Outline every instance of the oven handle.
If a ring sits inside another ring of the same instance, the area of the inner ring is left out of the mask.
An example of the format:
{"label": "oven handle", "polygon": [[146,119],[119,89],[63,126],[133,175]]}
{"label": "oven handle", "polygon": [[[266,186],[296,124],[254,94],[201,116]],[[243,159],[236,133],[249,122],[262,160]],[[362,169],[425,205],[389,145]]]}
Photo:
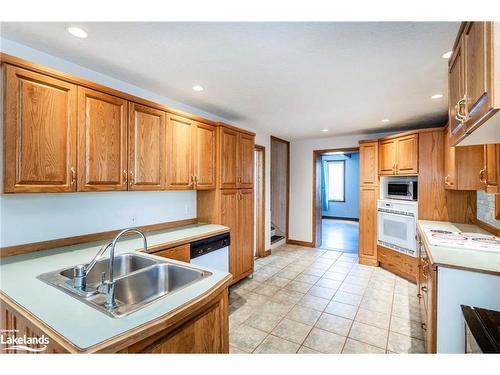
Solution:
{"label": "oven handle", "polygon": [[413,221],[417,221],[415,219],[414,213],[413,215],[397,214],[389,212],[378,210],[377,210],[379,215],[380,214],[393,216],[402,217],[407,217],[413,219]]}

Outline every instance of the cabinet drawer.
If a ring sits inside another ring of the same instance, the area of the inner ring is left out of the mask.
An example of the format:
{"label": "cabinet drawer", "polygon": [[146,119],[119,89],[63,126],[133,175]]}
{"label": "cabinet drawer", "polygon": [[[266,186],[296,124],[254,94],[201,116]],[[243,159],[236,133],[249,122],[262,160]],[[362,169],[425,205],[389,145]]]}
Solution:
{"label": "cabinet drawer", "polygon": [[167,249],[158,251],[153,253],[154,255],[167,258],[185,262],[189,263],[190,261],[190,245],[188,244],[184,244],[186,245],[183,245]]}
{"label": "cabinet drawer", "polygon": [[398,275],[407,279],[410,281],[415,283],[417,279],[417,259],[413,257],[391,250],[382,246],[378,246],[378,260],[382,267],[397,274]]}

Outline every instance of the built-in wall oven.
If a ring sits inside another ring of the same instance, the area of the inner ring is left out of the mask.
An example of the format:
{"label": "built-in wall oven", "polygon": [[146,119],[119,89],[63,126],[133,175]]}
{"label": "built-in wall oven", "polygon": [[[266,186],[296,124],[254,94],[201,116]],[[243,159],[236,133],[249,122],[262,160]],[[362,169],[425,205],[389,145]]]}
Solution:
{"label": "built-in wall oven", "polygon": [[416,202],[410,202],[398,201],[387,199],[380,199],[378,202],[378,213],[377,217],[378,235],[378,244],[402,253],[416,257],[416,225],[418,208]]}

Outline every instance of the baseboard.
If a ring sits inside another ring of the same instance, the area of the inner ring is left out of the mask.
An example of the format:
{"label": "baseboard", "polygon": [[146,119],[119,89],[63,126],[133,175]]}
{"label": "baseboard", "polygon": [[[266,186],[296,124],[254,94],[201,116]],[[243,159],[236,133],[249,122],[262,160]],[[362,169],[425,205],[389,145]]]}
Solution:
{"label": "baseboard", "polygon": [[271,249],[267,249],[269,250],[265,250],[264,257],[270,256],[271,254]]}
{"label": "baseboard", "polygon": [[330,216],[322,216],[322,219],[330,219],[341,220],[350,221],[359,222],[359,218],[348,218],[344,217]]}
{"label": "baseboard", "polygon": [[286,242],[288,244],[301,246],[308,247],[314,247],[314,244],[311,242],[301,241],[299,240],[287,239]]}
{"label": "baseboard", "polygon": [[371,266],[378,266],[379,264],[378,260],[376,259],[371,258],[367,258],[359,257],[359,264]]}

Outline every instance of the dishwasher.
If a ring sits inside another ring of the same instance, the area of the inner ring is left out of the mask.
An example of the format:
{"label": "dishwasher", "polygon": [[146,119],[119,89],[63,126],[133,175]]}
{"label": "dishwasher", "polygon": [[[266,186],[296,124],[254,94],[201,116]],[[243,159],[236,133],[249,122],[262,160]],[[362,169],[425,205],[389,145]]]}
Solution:
{"label": "dishwasher", "polygon": [[226,272],[229,272],[229,255],[230,237],[228,233],[223,234],[196,241],[190,243],[190,263],[191,263],[197,266],[209,268]]}

